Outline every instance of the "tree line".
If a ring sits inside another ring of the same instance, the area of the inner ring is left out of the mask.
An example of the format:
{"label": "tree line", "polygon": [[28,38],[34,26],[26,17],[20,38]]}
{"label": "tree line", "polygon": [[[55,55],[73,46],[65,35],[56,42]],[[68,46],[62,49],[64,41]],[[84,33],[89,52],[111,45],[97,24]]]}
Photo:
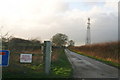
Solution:
{"label": "tree line", "polygon": [[[34,39],[28,40],[20,38],[12,37],[11,36],[7,37],[5,36],[7,35],[3,36],[0,38],[0,42],[2,42],[2,49],[5,50],[17,51],[21,51],[22,49],[22,51],[27,50],[35,50],[41,48],[42,43],[43,44],[40,40]],[[59,33],[55,34],[51,39],[52,43],[52,46],[58,47],[73,46],[74,46],[75,42],[73,40],[69,40],[67,35],[66,34]]]}

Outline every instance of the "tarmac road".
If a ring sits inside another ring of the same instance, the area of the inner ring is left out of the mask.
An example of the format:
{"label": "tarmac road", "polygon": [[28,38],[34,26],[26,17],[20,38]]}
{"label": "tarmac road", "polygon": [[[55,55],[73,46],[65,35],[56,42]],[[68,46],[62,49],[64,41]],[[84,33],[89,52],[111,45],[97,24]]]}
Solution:
{"label": "tarmac road", "polygon": [[80,55],[74,52],[69,51],[71,50],[65,49],[66,54],[69,60],[72,65],[74,73],[73,71],[73,77],[76,78],[116,78],[120,77],[120,74],[118,74],[118,69],[116,68],[101,62],[95,60],[82,55]]}

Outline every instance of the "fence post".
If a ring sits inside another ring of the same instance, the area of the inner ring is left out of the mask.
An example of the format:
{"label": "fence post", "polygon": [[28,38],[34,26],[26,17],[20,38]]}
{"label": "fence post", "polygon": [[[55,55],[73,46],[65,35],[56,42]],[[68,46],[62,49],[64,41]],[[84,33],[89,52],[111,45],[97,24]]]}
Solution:
{"label": "fence post", "polygon": [[44,54],[44,45],[41,45],[41,53]]}
{"label": "fence post", "polygon": [[45,57],[44,55],[45,67],[45,73],[48,74],[50,73],[51,65],[51,42],[49,41],[44,41],[44,53]]}

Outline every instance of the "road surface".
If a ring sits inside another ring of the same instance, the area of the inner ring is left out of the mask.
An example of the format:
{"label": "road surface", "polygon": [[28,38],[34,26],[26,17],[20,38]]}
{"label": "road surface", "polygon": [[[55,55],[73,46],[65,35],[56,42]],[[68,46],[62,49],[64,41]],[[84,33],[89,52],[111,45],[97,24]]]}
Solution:
{"label": "road surface", "polygon": [[73,71],[73,77],[76,78],[118,78],[120,75],[118,73],[118,69],[116,68],[103,63],[87,57],[85,56],[80,55],[76,53],[69,51],[71,50],[65,49],[66,54],[69,60],[72,65],[74,73]]}

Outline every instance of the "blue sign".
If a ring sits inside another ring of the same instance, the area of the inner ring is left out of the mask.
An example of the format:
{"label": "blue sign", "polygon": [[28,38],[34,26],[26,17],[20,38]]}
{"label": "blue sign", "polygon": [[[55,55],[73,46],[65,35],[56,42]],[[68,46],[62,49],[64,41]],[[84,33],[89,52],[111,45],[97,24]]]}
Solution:
{"label": "blue sign", "polygon": [[0,50],[0,66],[8,66],[9,64],[9,56],[10,54],[8,50]]}

